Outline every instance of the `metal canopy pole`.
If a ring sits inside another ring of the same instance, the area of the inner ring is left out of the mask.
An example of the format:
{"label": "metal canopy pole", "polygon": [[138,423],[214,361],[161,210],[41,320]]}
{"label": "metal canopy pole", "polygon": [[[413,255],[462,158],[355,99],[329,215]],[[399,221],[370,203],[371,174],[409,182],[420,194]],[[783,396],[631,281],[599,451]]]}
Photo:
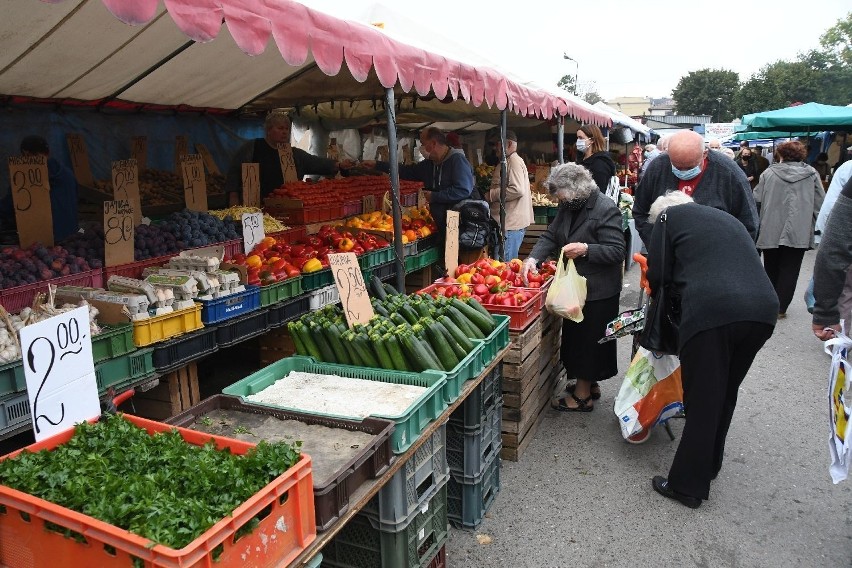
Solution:
{"label": "metal canopy pole", "polygon": [[564,118],[562,115],[558,115],[557,122],[557,158],[560,165],[565,163],[564,160]]}
{"label": "metal canopy pole", "polygon": [[387,118],[388,140],[388,154],[391,189],[392,215],[393,219],[394,237],[393,241],[395,254],[396,287],[401,293],[405,293],[405,273],[401,218],[401,206],[399,198],[399,171],[394,96],[394,88],[386,88],[385,93],[385,103]]}
{"label": "metal canopy pole", "polygon": [[502,109],[500,117],[500,143],[502,148],[500,166],[500,241],[498,244],[498,260],[510,260],[505,258],[506,226],[506,214],[505,207],[507,183],[508,183],[506,139],[507,123],[507,109]]}

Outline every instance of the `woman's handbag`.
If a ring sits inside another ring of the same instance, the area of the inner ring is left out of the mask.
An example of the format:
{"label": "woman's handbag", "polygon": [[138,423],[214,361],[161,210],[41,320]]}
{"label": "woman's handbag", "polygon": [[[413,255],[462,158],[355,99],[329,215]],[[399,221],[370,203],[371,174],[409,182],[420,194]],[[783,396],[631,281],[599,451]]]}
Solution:
{"label": "woman's handbag", "polygon": [[[646,310],[645,323],[639,342],[642,347],[659,354],[678,355],[678,331],[680,323],[680,296],[674,290],[673,285],[662,282],[650,299]],[[662,224],[662,239],[663,247],[659,254],[660,275],[665,275],[665,250],[667,246],[666,231],[666,214],[664,210],[657,222]]]}

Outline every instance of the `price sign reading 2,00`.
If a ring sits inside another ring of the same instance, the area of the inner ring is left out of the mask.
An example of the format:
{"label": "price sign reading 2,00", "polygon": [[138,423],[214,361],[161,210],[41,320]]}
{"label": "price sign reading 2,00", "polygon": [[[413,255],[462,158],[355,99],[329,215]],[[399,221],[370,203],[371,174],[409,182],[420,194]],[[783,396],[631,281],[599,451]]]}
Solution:
{"label": "price sign reading 2,00", "polygon": [[[50,338],[42,336],[38,337],[30,343],[26,356],[27,365],[32,373],[41,376],[41,380],[33,404],[34,426],[37,434],[41,432],[40,419],[55,427],[65,419],[65,403],[60,401],[58,415],[49,416],[45,413],[39,413],[38,405],[43,390],[57,361],[57,351],[61,352],[58,358],[60,362],[67,356],[79,355],[82,350],[81,340],[86,336],[81,334],[79,322],[76,318],[71,318],[67,323],[63,322],[56,327],[56,338],[55,342]],[[37,357],[35,352],[42,344],[50,351],[47,357],[41,354]],[[47,364],[42,374],[36,367],[36,361],[40,368],[43,363]]]}

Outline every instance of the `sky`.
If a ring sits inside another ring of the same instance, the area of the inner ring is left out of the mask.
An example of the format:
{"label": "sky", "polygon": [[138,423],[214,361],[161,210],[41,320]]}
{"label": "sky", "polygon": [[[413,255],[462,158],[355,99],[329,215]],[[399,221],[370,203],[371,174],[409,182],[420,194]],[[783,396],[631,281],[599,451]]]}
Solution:
{"label": "sky", "polygon": [[[741,82],[770,62],[795,59],[797,53],[819,47],[819,37],[852,8],[848,0],[694,1],[654,0],[595,0],[580,2],[529,0],[511,2],[498,0],[488,2],[453,0],[430,0],[426,2],[387,2],[383,5],[447,39],[446,46],[456,43],[511,72],[542,85],[554,86],[563,75],[575,75],[575,63],[562,58],[565,53],[578,62],[576,70],[581,88],[592,86],[605,100],[619,96],[668,97],[681,77],[703,68],[734,70],[739,73]],[[303,4],[341,18],[365,22],[373,21],[375,0],[300,0]],[[389,33],[395,30],[391,18],[383,18]]]}

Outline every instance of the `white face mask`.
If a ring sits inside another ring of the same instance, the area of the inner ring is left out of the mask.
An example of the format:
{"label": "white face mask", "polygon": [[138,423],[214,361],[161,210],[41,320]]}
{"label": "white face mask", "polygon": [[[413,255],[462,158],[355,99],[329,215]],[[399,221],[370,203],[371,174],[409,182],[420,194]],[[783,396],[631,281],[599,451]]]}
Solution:
{"label": "white face mask", "polygon": [[429,159],[430,157],[430,151],[426,150],[425,146],[421,145],[419,148],[419,151],[421,155],[424,159]]}
{"label": "white face mask", "polygon": [[588,148],[588,140],[586,139],[578,139],[576,143],[576,147],[579,152],[585,152]]}

